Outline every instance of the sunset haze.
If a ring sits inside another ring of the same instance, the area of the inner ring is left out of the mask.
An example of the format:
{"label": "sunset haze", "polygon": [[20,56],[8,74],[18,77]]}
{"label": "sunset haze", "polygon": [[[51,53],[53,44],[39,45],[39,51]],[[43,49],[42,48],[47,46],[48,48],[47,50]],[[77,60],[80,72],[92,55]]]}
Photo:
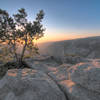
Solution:
{"label": "sunset haze", "polygon": [[11,15],[17,11],[17,9],[22,8],[22,7],[25,8],[29,15],[28,18],[31,22],[32,21],[34,20],[36,16],[34,16],[39,10],[43,9],[45,13],[44,20],[43,19],[43,24],[46,29],[44,36],[45,37],[40,38],[38,42],[43,42],[54,41],[65,40],[69,39],[85,37],[92,36],[99,36],[100,34],[100,4],[99,6],[100,2],[99,0],[15,0],[1,0],[0,7],[3,9],[8,11]]}

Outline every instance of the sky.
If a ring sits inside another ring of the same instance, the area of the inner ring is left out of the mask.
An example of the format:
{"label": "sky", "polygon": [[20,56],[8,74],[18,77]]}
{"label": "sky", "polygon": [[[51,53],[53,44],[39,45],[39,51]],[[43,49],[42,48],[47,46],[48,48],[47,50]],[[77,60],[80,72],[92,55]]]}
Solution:
{"label": "sky", "polygon": [[0,0],[0,8],[8,11],[11,15],[15,13],[16,13],[19,8],[25,8],[29,16],[28,17],[29,20],[32,21],[35,19],[36,15],[39,11],[39,10],[43,9],[45,13],[44,19],[43,20],[43,24],[46,29],[44,37],[39,40],[39,42],[55,41],[64,40],[75,38],[85,37],[92,36],[96,36],[100,35],[100,0]]}

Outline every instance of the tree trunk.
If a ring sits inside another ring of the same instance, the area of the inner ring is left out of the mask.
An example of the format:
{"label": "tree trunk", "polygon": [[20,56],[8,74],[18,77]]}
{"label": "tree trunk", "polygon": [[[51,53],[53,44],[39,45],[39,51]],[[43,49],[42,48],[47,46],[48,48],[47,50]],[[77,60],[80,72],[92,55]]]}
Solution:
{"label": "tree trunk", "polygon": [[18,57],[16,52],[16,48],[14,44],[14,53],[16,61],[18,61]]}
{"label": "tree trunk", "polygon": [[26,49],[27,43],[27,37],[26,35],[25,44],[22,51],[21,56],[19,59],[19,63],[21,67],[22,64],[24,55]]}
{"label": "tree trunk", "polygon": [[27,43],[26,45],[26,42],[23,48],[22,53],[20,59],[22,62],[23,60],[23,59],[26,47]]}

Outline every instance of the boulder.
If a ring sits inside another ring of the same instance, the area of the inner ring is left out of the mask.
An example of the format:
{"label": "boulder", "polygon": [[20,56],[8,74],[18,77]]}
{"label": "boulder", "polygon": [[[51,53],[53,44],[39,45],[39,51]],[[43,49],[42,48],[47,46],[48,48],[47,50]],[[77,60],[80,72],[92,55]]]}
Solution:
{"label": "boulder", "polygon": [[74,66],[69,69],[69,73],[70,71],[69,75],[69,79],[70,79],[77,84],[81,85],[81,86],[90,90],[96,92],[100,93],[100,62],[94,61],[93,62],[87,63],[81,63]]}
{"label": "boulder", "polygon": [[66,80],[60,81],[59,83],[62,88],[68,96],[69,100],[100,100],[100,62],[98,62],[94,60],[92,62],[84,63],[80,63],[75,65],[68,69],[68,79]]}
{"label": "boulder", "polygon": [[40,71],[29,69],[11,69],[13,70],[8,70],[7,74],[0,80],[0,100],[66,100],[65,96],[58,86],[57,86],[55,82],[44,73]]}

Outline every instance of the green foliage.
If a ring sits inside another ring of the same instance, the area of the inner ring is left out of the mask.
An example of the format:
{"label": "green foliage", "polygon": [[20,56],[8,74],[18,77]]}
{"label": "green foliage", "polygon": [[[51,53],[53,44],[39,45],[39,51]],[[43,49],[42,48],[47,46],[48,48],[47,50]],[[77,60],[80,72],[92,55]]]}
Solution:
{"label": "green foliage", "polygon": [[[3,43],[7,43],[5,44],[9,45],[10,51],[10,53],[8,49],[7,54],[5,55],[9,55],[9,53],[14,54],[14,56],[11,57],[15,57],[17,61],[22,61],[24,56],[25,51],[26,49],[30,51],[29,52],[34,54],[34,53],[38,54],[38,47],[35,45],[34,40],[36,40],[44,36],[44,33],[45,29],[44,29],[42,24],[41,24],[43,17],[44,19],[44,14],[43,10],[40,10],[36,17],[35,21],[32,22],[28,21],[27,16],[27,14],[24,8],[20,8],[22,9],[19,9],[17,13],[13,15],[13,17],[10,16],[7,11],[0,9],[0,41],[1,45]],[[17,52],[18,46],[19,45],[23,45],[23,47],[22,51],[19,56]]]}

